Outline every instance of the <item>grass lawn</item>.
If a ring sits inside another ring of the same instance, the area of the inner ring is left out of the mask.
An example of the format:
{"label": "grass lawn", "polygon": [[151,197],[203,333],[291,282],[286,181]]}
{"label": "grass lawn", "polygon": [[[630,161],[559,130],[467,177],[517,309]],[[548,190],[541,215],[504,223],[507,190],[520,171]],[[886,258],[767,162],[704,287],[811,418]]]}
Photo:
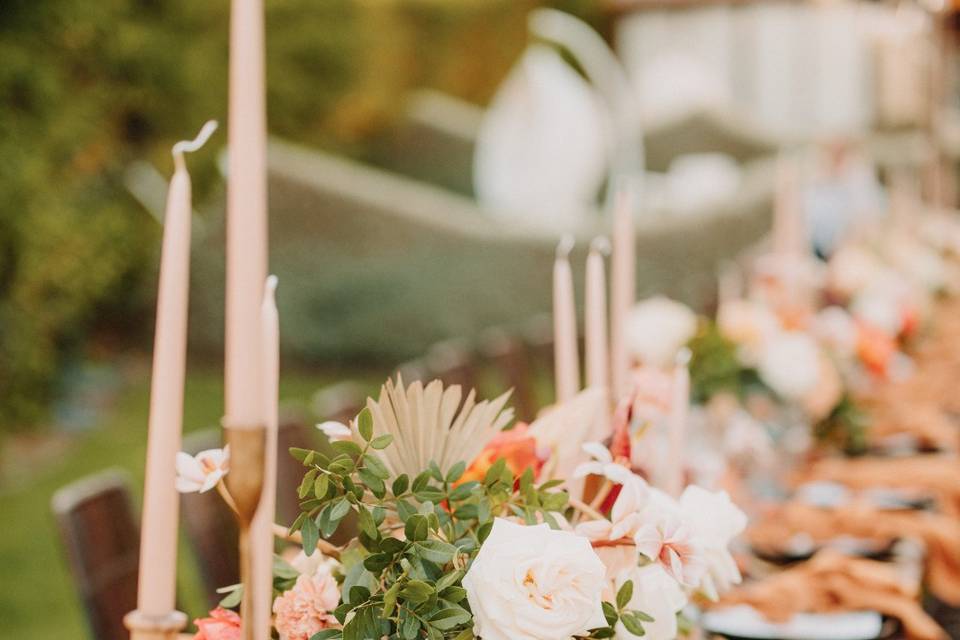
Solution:
{"label": "grass lawn", "polygon": [[[84,640],[89,636],[66,566],[49,507],[51,495],[60,487],[85,475],[111,467],[118,467],[131,473],[137,494],[142,486],[149,390],[148,375],[139,372],[124,382],[122,391],[109,403],[98,428],[73,435],[44,458],[17,472],[0,490],[0,637],[22,640]],[[222,413],[222,382],[220,370],[211,369],[192,371],[188,379],[185,406],[185,432],[218,424]],[[284,372],[281,384],[281,403],[306,405],[315,389],[339,379],[333,373]],[[181,540],[180,574],[187,613],[192,617],[202,613],[199,587],[185,545]],[[374,387],[380,377],[377,373],[360,376]]]}

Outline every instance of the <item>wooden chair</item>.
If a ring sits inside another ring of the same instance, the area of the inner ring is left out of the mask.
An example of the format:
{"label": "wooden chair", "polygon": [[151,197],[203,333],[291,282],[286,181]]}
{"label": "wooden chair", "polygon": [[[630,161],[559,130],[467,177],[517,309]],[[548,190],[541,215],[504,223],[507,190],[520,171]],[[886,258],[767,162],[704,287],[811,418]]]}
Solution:
{"label": "wooden chair", "polygon": [[[216,589],[239,582],[238,531],[235,517],[216,490],[203,493],[190,493],[181,495],[181,522],[194,555],[210,608],[215,606],[223,596],[216,593]],[[192,455],[204,450],[223,446],[221,430],[211,428],[189,434],[183,440],[183,450]]]}
{"label": "wooden chair", "polygon": [[499,393],[509,388],[513,389],[511,404],[515,407],[517,419],[528,422],[535,417],[537,409],[533,376],[522,341],[499,328],[486,331],[481,337],[479,350],[482,360],[494,370],[500,382]]}
{"label": "wooden chair", "polygon": [[400,365],[393,377],[396,378],[396,374],[401,375],[405,387],[418,379],[425,384],[431,380],[430,373],[426,364],[423,360],[418,359],[408,361]]}
{"label": "wooden chair", "polygon": [[525,326],[522,333],[527,354],[537,407],[543,407],[555,402],[554,377],[554,344],[552,322],[551,317],[547,314],[533,317]]}
{"label": "wooden chair", "polygon": [[51,504],[72,576],[82,602],[91,636],[97,640],[128,640],[129,633],[123,624],[123,616],[136,607],[139,556],[139,529],[130,497],[129,476],[120,470],[108,470],[80,480],[58,490],[52,497]]}
{"label": "wooden chair", "polygon": [[450,340],[434,344],[428,351],[425,358],[425,362],[427,366],[428,380],[438,379],[443,382],[444,386],[460,385],[464,394],[468,394],[471,389],[477,389],[478,379],[473,354],[463,341],[457,340]]}

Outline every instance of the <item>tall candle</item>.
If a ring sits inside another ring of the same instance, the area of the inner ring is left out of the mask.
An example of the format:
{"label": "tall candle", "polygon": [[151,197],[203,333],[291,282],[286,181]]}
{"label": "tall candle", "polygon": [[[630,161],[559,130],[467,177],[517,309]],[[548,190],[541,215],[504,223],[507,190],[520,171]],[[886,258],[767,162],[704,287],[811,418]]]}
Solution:
{"label": "tall candle", "polygon": [[233,0],[231,16],[229,85],[229,142],[228,155],[225,386],[225,426],[232,428],[251,428],[259,425],[263,418],[258,345],[261,336],[260,321],[261,294],[267,267],[266,121],[264,86],[264,33],[262,0]]}
{"label": "tall candle", "polygon": [[573,239],[566,235],[558,246],[553,277],[554,353],[556,394],[558,402],[566,401],[576,395],[579,389],[579,365],[578,344],[573,279],[568,255],[573,246]]}
{"label": "tall candle", "polygon": [[685,348],[678,354],[673,377],[671,412],[669,423],[669,448],[666,490],[672,495],[676,497],[682,493],[684,486],[686,457],[685,453],[687,424],[689,413],[690,381],[688,365],[691,353],[689,349]]}
{"label": "tall candle", "polygon": [[267,280],[261,309],[263,392],[264,419],[267,430],[266,436],[264,480],[261,500],[251,527],[251,544],[253,560],[254,607],[253,611],[256,637],[266,639],[270,637],[271,621],[274,540],[273,525],[275,520],[276,498],[279,362],[279,321],[275,298],[277,278],[271,275]]}
{"label": "tall candle", "polygon": [[609,248],[605,238],[598,238],[592,243],[586,264],[585,299],[585,333],[586,371],[587,387],[608,389],[609,368],[607,329],[606,284],[604,257]]}
{"label": "tall candle", "polygon": [[612,243],[613,247],[611,273],[611,349],[612,391],[616,400],[628,391],[628,380],[630,363],[625,338],[625,326],[627,317],[634,304],[635,296],[635,244],[633,215],[635,196],[635,186],[625,178],[618,186],[614,195]]}
{"label": "tall candle", "polygon": [[175,570],[176,566],[179,496],[175,488],[175,457],[181,446],[187,331],[191,226],[191,182],[182,153],[197,150],[215,130],[216,123],[208,121],[194,141],[177,143],[173,148],[175,170],[169,186],[165,213],[158,292],[151,386],[141,535],[138,596],[138,612],[148,616],[165,616],[175,610]]}

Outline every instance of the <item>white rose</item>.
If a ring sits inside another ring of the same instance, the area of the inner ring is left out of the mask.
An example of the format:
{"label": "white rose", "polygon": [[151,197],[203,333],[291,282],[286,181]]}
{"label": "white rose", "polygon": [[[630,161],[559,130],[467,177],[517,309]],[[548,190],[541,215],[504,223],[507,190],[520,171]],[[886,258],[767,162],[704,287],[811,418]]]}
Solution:
{"label": "white rose", "polygon": [[832,289],[839,294],[849,297],[854,295],[865,288],[879,277],[884,268],[882,263],[874,254],[856,246],[846,246],[837,251],[832,257],[829,264],[829,282]]}
{"label": "white rose", "polygon": [[[678,583],[658,564],[652,564],[642,567],[636,567],[623,571],[617,577],[616,584],[617,590],[629,579],[633,584],[633,595],[626,608],[641,611],[653,618],[653,622],[643,622],[645,640],[672,640],[678,636],[677,614],[687,604],[688,598]],[[622,623],[618,622],[615,636],[617,640],[632,640],[637,638],[627,630]]]}
{"label": "white rose", "polygon": [[604,586],[605,568],[586,538],[568,532],[551,530],[548,525],[524,526],[498,518],[464,578],[463,583],[474,618],[474,632],[484,640],[556,640],[577,635],[585,635],[588,630],[606,626],[600,598]]}
{"label": "white rose", "polygon": [[697,318],[694,312],[682,304],[661,296],[657,296],[643,301],[633,308],[627,318],[625,332],[626,346],[630,353],[643,364],[655,366],[667,366],[673,364],[678,352],[697,332]]}
{"label": "white rose", "polygon": [[855,319],[844,309],[838,306],[829,306],[817,313],[813,321],[813,332],[820,341],[830,350],[840,358],[850,358],[854,356],[857,348],[858,330]]}
{"label": "white rose", "polygon": [[764,343],[779,331],[780,324],[775,314],[766,306],[756,302],[747,300],[735,300],[723,304],[718,311],[717,322],[719,331],[723,336],[737,344],[740,348],[739,354],[741,359],[748,364],[753,364]]}
{"label": "white rose", "polygon": [[686,487],[680,499],[680,510],[686,522],[694,529],[697,542],[707,566],[706,573],[698,587],[708,598],[715,599],[732,585],[741,582],[741,575],[735,561],[728,548],[731,541],[745,529],[747,522],[747,517],[730,499],[726,491],[712,492],[695,485]]}
{"label": "white rose", "polygon": [[814,389],[818,381],[820,370],[820,353],[816,342],[808,335],[797,332],[783,332],[768,342],[760,358],[758,369],[761,379],[782,398],[793,401],[799,400]]}

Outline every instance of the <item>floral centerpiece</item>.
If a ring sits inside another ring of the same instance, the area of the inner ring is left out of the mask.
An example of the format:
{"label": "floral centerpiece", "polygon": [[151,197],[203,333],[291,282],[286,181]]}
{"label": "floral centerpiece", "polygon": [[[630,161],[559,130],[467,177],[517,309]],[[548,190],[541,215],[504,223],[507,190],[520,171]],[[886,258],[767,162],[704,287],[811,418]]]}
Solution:
{"label": "floral centerpiece", "polygon": [[[464,399],[459,387],[415,382],[407,387],[389,381],[348,426],[328,422],[318,426],[331,437],[330,451],[290,450],[306,469],[299,491],[301,513],[283,535],[303,549],[275,562],[273,626],[281,640],[369,639],[544,640],[647,637],[668,640],[682,633],[682,610],[691,598],[713,598],[741,578],[727,545],[746,525],[745,517],[726,495],[690,485],[677,500],[652,486],[630,468],[629,453],[617,446],[617,421],[603,443],[583,441],[596,434],[590,407],[607,410],[589,390],[549,411],[533,424],[509,427],[512,417],[504,396],[479,403],[472,392]],[[197,622],[199,640],[233,639],[240,621],[232,609],[240,600],[239,587],[226,587],[222,609]],[[205,452],[203,461],[182,460],[182,490],[204,490],[216,485],[224,494],[222,456]],[[355,521],[355,533],[340,547],[328,542],[349,520]],[[579,441],[573,455],[569,446],[558,446],[564,433]]]}

